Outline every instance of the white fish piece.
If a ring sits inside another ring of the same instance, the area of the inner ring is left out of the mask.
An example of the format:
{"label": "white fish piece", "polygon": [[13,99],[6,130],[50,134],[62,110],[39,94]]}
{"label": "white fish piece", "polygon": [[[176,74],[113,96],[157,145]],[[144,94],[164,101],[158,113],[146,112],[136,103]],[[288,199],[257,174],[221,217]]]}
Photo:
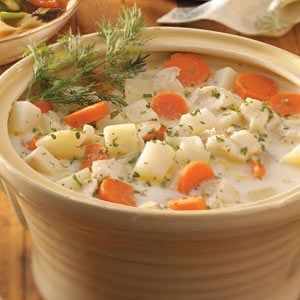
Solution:
{"label": "white fish piece", "polygon": [[141,78],[138,77],[134,78],[127,78],[125,81],[125,93],[126,101],[129,105],[139,100],[143,99],[145,95],[149,96],[154,94],[153,83],[153,79],[151,78]]}
{"label": "white fish piece", "polygon": [[64,126],[61,124],[59,115],[56,113],[52,111],[47,112],[49,113],[45,113],[41,115],[40,121],[40,125],[39,127],[41,131],[43,134],[47,134],[54,130],[59,130],[64,129]]}
{"label": "white fish piece", "polygon": [[240,106],[241,113],[244,118],[246,119],[249,124],[249,128],[251,132],[255,132],[262,131],[266,125],[266,122],[267,124],[269,118],[269,114],[263,102],[255,99],[250,98],[246,98],[245,102]]}
{"label": "white fish piece", "polygon": [[193,112],[182,115],[180,119],[179,125],[183,126],[184,127],[190,128],[191,135],[198,135],[205,130],[214,128],[219,126],[218,119],[206,108],[204,108],[200,110],[199,109]]}
{"label": "white fish piece", "polygon": [[224,67],[214,72],[210,77],[208,81],[208,85],[217,86],[215,87],[223,88],[228,90],[232,90],[233,87],[237,78],[238,74],[235,70],[230,67]]}
{"label": "white fish piece", "polygon": [[127,122],[125,114],[121,111],[115,110],[107,116],[103,118],[98,120],[96,123],[96,129],[99,130],[103,130],[103,128],[109,125],[115,125],[122,124]]}
{"label": "white fish piece", "polygon": [[160,209],[158,210],[162,209],[162,208],[159,203],[158,203],[154,201],[148,201],[138,206],[138,208],[143,209]]}
{"label": "white fish piece", "polygon": [[108,159],[104,160],[98,160],[93,162],[92,167],[92,177],[97,179],[102,180],[107,177],[109,177],[113,179],[119,179],[123,180],[127,178],[130,174],[131,171],[129,167],[120,162],[115,159]]}
{"label": "white fish piece", "polygon": [[137,129],[139,137],[142,138],[150,132],[152,131],[156,131],[160,129],[161,125],[158,121],[146,121],[148,122],[143,122],[137,125]]}
{"label": "white fish piece", "polygon": [[217,116],[219,120],[220,125],[222,128],[226,128],[231,126],[233,125],[237,125],[241,123],[242,119],[240,115],[237,111],[229,109],[228,109],[224,111]]}
{"label": "white fish piece", "polygon": [[175,160],[176,161],[180,163],[187,163],[191,161],[196,161],[209,162],[210,158],[210,152],[206,151],[202,142],[201,138],[197,136],[192,136],[194,137],[185,137],[181,138],[181,142],[179,144],[179,149],[176,151]]}
{"label": "white fish piece", "polygon": [[59,161],[44,147],[43,146],[39,146],[28,155],[24,158],[25,162],[31,166],[34,169],[39,172],[49,175],[54,175],[62,171],[63,167]]}
{"label": "white fish piece", "polygon": [[28,101],[18,101],[16,102],[15,102],[10,113],[10,115],[8,123],[9,131],[13,134],[23,134],[29,131],[31,132],[33,128],[38,127],[40,121],[41,115],[41,110],[36,106]]}
{"label": "white fish piece", "polygon": [[226,89],[213,86],[207,86],[195,89],[191,96],[188,100],[188,104],[191,110],[201,109],[206,108],[210,111],[214,113],[228,108],[238,108],[242,103],[242,99],[238,96],[230,91]]}
{"label": "white fish piece", "polygon": [[[241,203],[241,196],[239,192],[232,186],[228,180],[225,177],[220,180],[214,181],[210,183],[214,185],[213,189],[212,189],[211,185],[210,187],[206,187],[206,192],[204,188],[204,193],[207,194],[211,193],[210,194],[207,198],[206,196],[206,202],[209,207],[213,209],[218,208],[227,207],[231,207]],[[208,188],[213,190],[212,194],[208,189]]]}
{"label": "white fish piece", "polygon": [[246,161],[248,156],[244,155],[242,155],[241,151],[241,147],[238,145],[231,139],[222,134],[223,135],[217,135],[211,136],[207,138],[206,149],[214,155],[226,159],[239,162],[244,162]]}
{"label": "white fish piece", "polygon": [[95,130],[93,126],[88,124],[85,124],[82,129],[82,134],[84,139],[83,140],[81,145],[85,145],[95,143],[100,141],[101,139],[96,133],[95,135]]}
{"label": "white fish piece", "polygon": [[98,180],[95,178],[90,178],[92,179],[88,179],[83,182],[83,186],[81,187],[80,192],[81,193],[88,196],[93,196],[96,191],[97,191],[98,187]]}
{"label": "white fish piece", "polygon": [[179,94],[183,96],[184,94],[184,88],[180,81],[176,78],[178,77],[180,73],[180,69],[176,67],[168,67],[170,68],[165,68],[160,71],[154,76],[153,87],[154,92],[171,91],[177,92]]}
{"label": "white fish piece", "polygon": [[134,173],[138,174],[138,178],[147,181],[147,180],[157,182],[162,182],[172,164],[175,153],[172,147],[160,141],[151,141],[147,142],[134,168]]}
{"label": "white fish piece", "polygon": [[242,130],[235,132],[231,135],[230,139],[236,143],[240,148],[241,154],[247,158],[247,159],[251,156],[256,154],[260,154],[262,151],[261,145],[260,144],[255,137],[255,136],[246,130]]}
{"label": "white fish piece", "polygon": [[85,182],[91,178],[91,172],[89,168],[85,168],[66,177],[55,182],[71,190],[79,190],[83,186]]}
{"label": "white fish piece", "polygon": [[289,141],[300,141],[300,120],[298,119],[283,119],[279,127],[279,134],[285,139]]}
{"label": "white fish piece", "polygon": [[158,120],[158,117],[155,111],[151,108],[149,104],[146,100],[142,99],[143,100],[138,101],[127,106],[123,108],[123,111],[129,121],[136,124],[152,120]]}

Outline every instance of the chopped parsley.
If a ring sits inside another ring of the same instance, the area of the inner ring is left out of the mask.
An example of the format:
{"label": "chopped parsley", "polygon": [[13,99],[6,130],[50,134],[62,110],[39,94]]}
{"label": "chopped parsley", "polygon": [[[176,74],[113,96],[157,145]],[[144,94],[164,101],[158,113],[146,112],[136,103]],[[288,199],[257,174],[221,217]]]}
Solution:
{"label": "chopped parsley", "polygon": [[82,185],[82,184],[78,179],[77,175],[75,173],[72,177],[74,181],[75,180],[81,187]]}
{"label": "chopped parsley", "polygon": [[76,138],[79,139],[80,139],[81,134],[79,134],[81,133],[77,131],[75,134]]}
{"label": "chopped parsley", "polygon": [[198,109],[192,112],[190,112],[191,117],[192,116],[196,116],[197,114],[201,114],[200,110]]}
{"label": "chopped parsley", "polygon": [[187,99],[191,94],[191,92],[187,90],[184,91],[184,95]]}
{"label": "chopped parsley", "polygon": [[223,137],[216,135],[216,138],[217,142],[224,142],[225,140]]}
{"label": "chopped parsley", "polygon": [[248,148],[246,147],[242,148],[241,147],[240,153],[241,151],[241,154],[245,156],[245,154],[246,156],[248,152]]}
{"label": "chopped parsley", "polygon": [[217,100],[220,96],[220,93],[216,88],[211,91],[211,96],[217,98]]}

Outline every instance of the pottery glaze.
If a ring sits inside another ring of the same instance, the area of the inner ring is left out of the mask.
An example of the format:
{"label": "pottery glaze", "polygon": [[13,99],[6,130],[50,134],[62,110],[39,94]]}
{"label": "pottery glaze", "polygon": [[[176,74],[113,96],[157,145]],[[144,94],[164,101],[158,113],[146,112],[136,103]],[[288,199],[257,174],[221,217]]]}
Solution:
{"label": "pottery glaze", "polygon": [[[7,131],[7,122],[11,105],[25,90],[32,75],[32,58],[28,57],[15,65],[0,77],[1,112],[0,127],[0,175],[2,183],[17,212],[31,232],[34,244],[33,261],[33,271],[36,282],[44,298],[48,300],[110,299],[163,300],[246,300],[250,299],[277,300],[297,300],[300,293],[300,185],[284,194],[249,205],[197,212],[154,211],[132,208],[93,199],[65,189],[49,181],[26,165],[12,148]],[[235,36],[207,31],[175,28],[150,28],[145,31],[154,37],[146,48],[150,52],[175,51],[198,52],[233,59],[266,68],[284,78],[300,89],[300,60],[297,56],[265,44]],[[93,34],[82,38],[83,43],[94,41],[97,37]]]}

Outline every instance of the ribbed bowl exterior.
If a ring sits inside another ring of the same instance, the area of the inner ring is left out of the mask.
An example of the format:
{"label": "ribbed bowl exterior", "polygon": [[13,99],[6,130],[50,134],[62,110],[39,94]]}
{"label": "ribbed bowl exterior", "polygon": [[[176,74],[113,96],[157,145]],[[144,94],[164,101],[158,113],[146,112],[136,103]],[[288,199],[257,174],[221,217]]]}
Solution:
{"label": "ribbed bowl exterior", "polygon": [[208,234],[202,231],[174,233],[162,230],[146,231],[126,231],[126,229],[115,227],[113,221],[88,227],[73,221],[70,215],[63,216],[42,206],[36,206],[17,197],[21,206],[34,242],[33,268],[35,280],[46,300],[80,300],[84,299],[121,300],[224,300],[296,300],[299,292],[300,274],[300,220],[271,226],[249,228],[233,231],[213,231]]}

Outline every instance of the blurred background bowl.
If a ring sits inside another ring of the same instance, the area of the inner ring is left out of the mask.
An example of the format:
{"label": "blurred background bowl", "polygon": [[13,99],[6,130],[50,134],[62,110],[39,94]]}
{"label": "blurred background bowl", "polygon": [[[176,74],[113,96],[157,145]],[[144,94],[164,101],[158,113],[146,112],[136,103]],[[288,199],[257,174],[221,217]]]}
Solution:
{"label": "blurred background bowl", "polygon": [[29,43],[36,44],[45,41],[49,39],[53,36],[63,27],[76,11],[78,8],[80,0],[69,0],[66,10],[63,14],[48,23],[45,23],[38,27],[32,28],[34,29],[29,29],[19,34],[15,34],[0,38],[0,66],[16,60],[22,57],[24,50]]}

